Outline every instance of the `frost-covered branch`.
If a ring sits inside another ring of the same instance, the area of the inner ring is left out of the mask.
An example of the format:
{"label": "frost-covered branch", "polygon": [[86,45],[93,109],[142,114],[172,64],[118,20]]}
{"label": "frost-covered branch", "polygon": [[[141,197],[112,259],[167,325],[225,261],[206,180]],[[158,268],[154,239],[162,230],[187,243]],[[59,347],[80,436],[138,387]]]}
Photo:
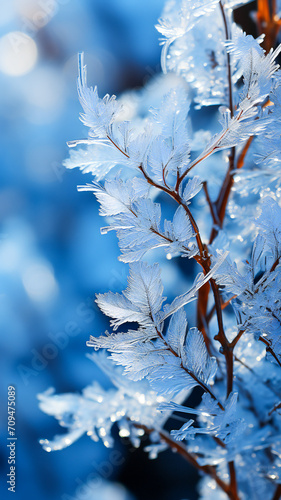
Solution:
{"label": "frost-covered branch", "polygon": [[[199,488],[200,500],[279,499],[281,476],[281,422],[280,418],[281,350],[281,75],[277,61],[281,47],[264,51],[264,35],[255,39],[241,30],[233,21],[232,11],[249,0],[167,0],[157,27],[162,36],[162,75],[140,92],[100,98],[96,87],[88,87],[83,56],[79,57],[78,95],[83,109],[81,120],[88,129],[88,138],[70,142],[71,154],[64,166],[93,174],[94,180],[78,188],[95,194],[106,223],[100,232],[116,231],[121,253],[119,260],[129,266],[128,286],[122,293],[98,293],[96,301],[102,312],[110,318],[111,333],[92,332],[87,346],[111,355],[94,354],[90,357],[110,378],[114,387],[107,392],[96,383],[89,386],[79,395],[45,393],[40,396],[40,406],[46,412],[56,417],[69,432],[51,441],[43,440],[42,445],[48,450],[65,448],[85,432],[95,440],[101,438],[106,446],[112,446],[111,426],[116,421],[120,435],[129,437],[134,446],[139,446],[141,436],[146,432],[151,442],[146,448],[152,458],[167,447],[177,451],[203,475]],[[279,6],[275,2],[271,13],[267,13],[268,2],[258,2],[258,21],[279,25]],[[175,281],[166,283],[169,301],[164,297],[163,272],[168,266],[174,266]],[[192,263],[185,275],[177,257],[187,258],[202,269],[194,279]],[[174,424],[169,434],[164,427],[174,413],[180,413],[181,427]],[[200,389],[200,402],[192,408],[189,397],[195,387]],[[144,259],[152,259],[158,249],[159,263],[147,263]],[[207,114],[198,110],[212,105]],[[162,249],[166,251],[168,262],[163,260]]]}

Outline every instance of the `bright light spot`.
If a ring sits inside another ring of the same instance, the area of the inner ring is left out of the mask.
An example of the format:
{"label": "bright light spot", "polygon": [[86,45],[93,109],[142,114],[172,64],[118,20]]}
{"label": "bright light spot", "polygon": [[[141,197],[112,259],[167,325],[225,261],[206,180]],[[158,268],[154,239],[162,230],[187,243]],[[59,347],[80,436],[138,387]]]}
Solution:
{"label": "bright light spot", "polygon": [[277,477],[275,474],[270,474],[268,477],[271,479],[275,480]]}
{"label": "bright light spot", "polygon": [[216,488],[216,483],[212,481],[210,481],[208,485],[211,489],[215,490]]}
{"label": "bright light spot", "polygon": [[106,432],[105,427],[104,429],[103,427],[99,429],[99,433],[101,437],[105,437],[107,433]]}
{"label": "bright light spot", "polygon": [[50,452],[51,452],[51,447],[47,447],[46,446],[45,451]]}
{"label": "bright light spot", "polygon": [[22,278],[23,285],[29,297],[33,300],[37,302],[43,302],[55,297],[58,291],[57,283],[54,277],[53,271],[49,265],[44,262],[36,262],[36,261],[26,266],[25,270],[23,271]]}
{"label": "bright light spot", "polygon": [[132,415],[131,418],[132,421],[139,422],[139,418],[136,416]]}
{"label": "bright light spot", "polygon": [[64,441],[66,445],[70,445],[72,443],[71,439],[67,438],[66,437]]}
{"label": "bright light spot", "polygon": [[166,258],[169,260],[173,259],[172,258],[172,254],[171,253],[167,253]]}
{"label": "bright light spot", "polygon": [[128,429],[122,428],[121,430],[120,428],[119,435],[121,437],[127,437],[131,434],[130,433]]}
{"label": "bright light spot", "polygon": [[93,435],[93,431],[88,431],[87,434],[89,436]]}
{"label": "bright light spot", "polygon": [[104,446],[108,448],[110,447],[110,443],[108,441],[104,441]]}
{"label": "bright light spot", "polygon": [[251,341],[250,343],[249,341],[247,345],[249,346],[247,347],[249,347],[253,346],[252,345]]}
{"label": "bright light spot", "polygon": [[98,396],[97,398],[97,402],[101,403],[103,401],[103,397],[102,396]]}
{"label": "bright light spot", "polygon": [[138,397],[137,398],[140,404],[145,404],[146,399],[144,394],[140,394],[136,396]]}
{"label": "bright light spot", "polygon": [[33,39],[23,32],[15,31],[16,32],[11,32],[3,36],[0,40],[0,71],[11,76],[20,76],[29,72],[34,66],[36,62],[38,54],[37,47]]}
{"label": "bright light spot", "polygon": [[115,415],[112,415],[110,418],[111,422],[113,422],[113,423],[117,421],[115,420],[117,420]]}
{"label": "bright light spot", "polygon": [[157,400],[158,403],[161,403],[165,401],[165,398],[162,396],[157,396],[156,400]]}
{"label": "bright light spot", "polygon": [[261,359],[261,356],[257,356],[256,359],[257,361],[261,361],[262,357]]}

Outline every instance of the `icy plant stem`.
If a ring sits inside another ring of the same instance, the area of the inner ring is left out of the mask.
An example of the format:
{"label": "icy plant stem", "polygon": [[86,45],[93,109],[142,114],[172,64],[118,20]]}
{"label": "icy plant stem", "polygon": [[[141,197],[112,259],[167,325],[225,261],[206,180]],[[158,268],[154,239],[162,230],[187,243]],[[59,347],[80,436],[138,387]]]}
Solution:
{"label": "icy plant stem", "polygon": [[[181,198],[177,189],[171,190],[169,187],[158,184],[151,179],[141,164],[140,164],[139,169],[149,184],[161,190],[173,198],[177,203],[183,207],[187,214],[194,230],[199,252],[199,256],[195,257],[196,261],[200,264],[203,269],[205,275],[210,271],[211,267],[210,257],[208,251],[207,246],[203,244],[199,230],[195,220],[193,217],[191,212],[188,207]],[[218,333],[214,338],[219,341],[222,347],[222,351],[225,357],[227,373],[227,396],[232,392],[233,384],[233,349],[226,336],[224,330],[222,314],[220,293],[217,284],[213,279],[210,279],[210,284],[213,293],[218,324]],[[229,462],[228,467],[229,467],[230,483],[227,494],[231,500],[238,500],[235,467],[234,462]],[[108,138],[117,149],[124,155],[128,157],[127,153],[122,150],[109,136]],[[216,399],[214,395],[207,388],[212,398]],[[206,340],[208,337],[205,331],[204,332]],[[206,297],[206,304],[209,297]],[[223,409],[223,408],[219,402],[219,406]],[[198,301],[201,299],[199,294]]]}
{"label": "icy plant stem", "polygon": [[[189,376],[191,376],[201,388],[211,396],[213,400],[215,400],[222,411],[226,410],[225,409],[221,403],[220,403],[216,397],[208,387],[208,386],[201,381],[193,372],[184,367],[182,363],[181,364],[181,368],[187,372]],[[157,334],[168,348],[169,350],[174,356],[179,357],[179,356],[166,341],[161,333],[157,328]]]}
{"label": "icy plant stem", "polygon": [[[199,256],[195,257],[196,261],[200,264],[203,269],[205,276],[210,271],[211,267],[210,257],[206,245],[203,244],[199,230],[195,220],[193,217],[191,212],[188,207],[181,198],[179,194],[176,190],[172,190],[165,186],[158,184],[152,180],[140,164],[139,169],[149,184],[158,189],[163,191],[173,198],[177,203],[183,207],[187,214],[194,230],[199,252]],[[218,333],[215,337],[221,344],[223,353],[225,357],[227,369],[227,397],[232,390],[233,384],[233,350],[230,343],[229,343],[224,331],[220,296],[218,287],[214,280],[210,278],[210,285],[213,292],[218,324]],[[123,151],[110,139],[111,141],[122,153],[128,157],[128,155]]]}
{"label": "icy plant stem", "polygon": [[[218,287],[214,280],[210,278],[210,285],[212,289],[214,298],[218,324],[218,333],[215,337],[221,344],[223,353],[225,357],[227,370],[227,396],[232,392],[233,384],[233,349],[226,336],[224,330],[222,314],[221,301]],[[140,169],[148,182],[155,187],[164,191],[177,201],[185,210],[189,218],[195,233],[200,256],[196,258],[197,262],[201,265],[204,271],[205,275],[210,271],[210,257],[208,253],[207,247],[203,245],[198,226],[197,225],[189,209],[180,197],[176,191],[172,191],[167,188],[155,183],[147,174],[141,165]],[[198,300],[200,300],[200,295]]]}
{"label": "icy plant stem", "polygon": [[[234,114],[233,109],[233,96],[232,85],[231,64],[230,55],[227,51],[227,66],[228,86],[229,104],[229,108],[231,115],[232,118]],[[222,1],[220,1],[219,4],[222,16],[225,32],[225,39],[230,41],[231,37],[228,22],[225,11]]]}
{"label": "icy plant stem", "polygon": [[258,340],[265,344],[267,347],[266,346],[266,351],[268,351],[274,358],[279,366],[281,367],[281,363],[278,357],[275,353],[273,349],[272,349],[268,340],[266,340],[266,338],[260,336]]}

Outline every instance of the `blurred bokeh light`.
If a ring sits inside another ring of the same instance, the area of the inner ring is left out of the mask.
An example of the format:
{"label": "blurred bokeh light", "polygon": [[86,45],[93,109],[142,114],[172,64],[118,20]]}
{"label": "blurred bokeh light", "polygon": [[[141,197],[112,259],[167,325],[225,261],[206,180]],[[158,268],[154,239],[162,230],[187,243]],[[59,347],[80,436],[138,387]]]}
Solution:
{"label": "blurred bokeh light", "polygon": [[36,63],[38,52],[36,44],[32,38],[23,32],[15,31],[13,32],[9,32],[0,39],[0,70],[5,74],[13,76],[18,76],[26,74],[33,68]]}

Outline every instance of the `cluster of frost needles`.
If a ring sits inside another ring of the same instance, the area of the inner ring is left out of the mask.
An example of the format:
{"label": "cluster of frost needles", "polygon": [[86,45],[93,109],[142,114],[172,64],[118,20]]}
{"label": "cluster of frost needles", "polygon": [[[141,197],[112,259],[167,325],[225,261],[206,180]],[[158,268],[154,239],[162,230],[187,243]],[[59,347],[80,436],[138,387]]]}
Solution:
{"label": "cluster of frost needles", "polygon": [[[281,47],[269,49],[278,31],[280,2],[275,2],[267,19],[265,12],[270,2],[260,2],[257,19],[268,37],[247,35],[233,21],[233,10],[249,2],[241,0],[168,0],[156,28],[161,34],[163,72],[142,91],[127,93],[118,99],[114,96],[99,97],[97,88],[88,87],[83,55],[79,56],[78,94],[83,111],[80,119],[89,130],[87,139],[70,143],[71,153],[64,165],[68,168],[79,167],[83,172],[92,173],[93,182],[81,187],[80,191],[92,191],[100,205],[100,215],[107,219],[101,233],[116,230],[120,248],[120,259],[129,269],[128,285],[122,293],[107,292],[97,295],[96,301],[102,312],[110,318],[111,332],[98,336],[95,331],[88,342],[90,358],[112,379],[112,389],[106,391],[95,381],[80,394],[56,395],[49,391],[39,396],[41,409],[57,418],[68,433],[41,442],[47,451],[62,449],[86,433],[94,440],[101,439],[107,447],[114,445],[110,427],[118,424],[120,436],[127,436],[135,447],[139,446],[142,435],[147,434],[151,442],[146,448],[151,458],[169,448],[175,450],[200,472],[199,492],[200,500],[278,500],[281,496],[281,190],[281,75],[277,60]],[[182,290],[169,301],[163,296],[165,279],[162,256],[159,263],[153,262],[153,252],[168,258],[165,265],[176,266],[180,257],[193,260],[196,277],[186,276],[187,289]],[[201,401],[195,409],[190,403],[190,395],[196,386]],[[175,428],[169,432],[164,427],[172,416]],[[276,29],[267,28],[270,18]],[[154,98],[155,107],[149,107]]]}

